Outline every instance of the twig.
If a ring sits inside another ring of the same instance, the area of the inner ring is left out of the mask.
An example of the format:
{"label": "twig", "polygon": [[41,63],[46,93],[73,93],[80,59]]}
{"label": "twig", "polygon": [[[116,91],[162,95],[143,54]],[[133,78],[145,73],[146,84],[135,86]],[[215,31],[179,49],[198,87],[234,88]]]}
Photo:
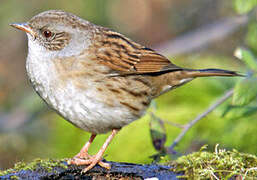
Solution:
{"label": "twig", "polygon": [[218,40],[222,40],[229,35],[230,35],[241,27],[243,27],[247,24],[249,19],[247,15],[240,15],[242,16],[237,16],[224,19],[208,24],[203,25],[203,26],[196,29],[180,36],[174,39],[168,40],[168,41],[154,47],[153,48],[160,52],[164,54],[169,54],[173,56],[175,56],[181,54],[186,54],[201,48],[206,47],[210,44]]}
{"label": "twig", "polygon": [[[184,127],[185,129],[185,125],[177,123],[172,122],[162,119],[159,117],[158,118],[159,120],[164,123],[175,127],[183,129]],[[151,112],[150,115],[156,118],[157,118],[153,112]]]}
{"label": "twig", "polygon": [[179,128],[184,129],[185,127],[185,125],[177,123],[176,123],[169,121],[161,119],[160,120],[162,121],[166,124]]}
{"label": "twig", "polygon": [[177,137],[174,141],[172,145],[168,148],[172,151],[173,151],[173,149],[178,143],[185,135],[188,130],[195,124],[200,120],[206,116],[220,105],[224,102],[230,97],[233,95],[233,89],[228,91],[225,94],[213,104],[204,112],[201,114],[200,114],[194,119],[185,125],[182,131]]}

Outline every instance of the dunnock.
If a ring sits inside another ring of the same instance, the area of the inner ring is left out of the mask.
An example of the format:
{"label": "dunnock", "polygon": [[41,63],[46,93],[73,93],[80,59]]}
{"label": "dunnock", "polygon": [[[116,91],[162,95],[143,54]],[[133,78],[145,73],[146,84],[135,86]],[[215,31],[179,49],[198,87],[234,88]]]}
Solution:
{"label": "dunnock", "polygon": [[[84,170],[85,172],[94,167],[97,163],[103,167],[110,168],[109,164],[102,162],[102,156],[108,145],[116,134],[122,127],[143,116],[151,101],[162,94],[186,83],[197,77],[216,76],[238,76],[236,72],[218,69],[188,69],[177,66],[170,62],[167,58],[151,49],[134,42],[128,38],[121,34],[100,26],[95,25],[70,13],[58,10],[51,10],[38,14],[26,23],[17,24],[10,24],[14,27],[26,32],[28,37],[28,54],[26,64],[26,68],[28,76],[34,88],[41,98],[52,108],[67,120],[76,126],[84,130],[92,133],[89,140],[77,155],[67,163],[81,165],[88,165]],[[112,132],[97,154],[93,156],[88,155],[88,150],[90,146],[97,134],[105,133],[111,131]]]}

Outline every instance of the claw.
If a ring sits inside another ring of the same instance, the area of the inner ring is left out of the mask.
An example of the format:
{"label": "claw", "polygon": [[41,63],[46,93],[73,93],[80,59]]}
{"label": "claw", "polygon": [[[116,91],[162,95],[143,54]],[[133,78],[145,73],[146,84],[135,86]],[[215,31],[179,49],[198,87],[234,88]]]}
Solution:
{"label": "claw", "polygon": [[81,171],[84,173],[88,171],[94,167],[99,161],[100,160],[94,159],[93,159],[88,166],[84,169]]}
{"label": "claw", "polygon": [[78,165],[89,165],[81,172],[86,172],[93,168],[96,164],[99,164],[100,166],[109,170],[111,167],[111,165],[102,161],[102,157],[107,147],[119,130],[117,129],[113,129],[112,132],[103,145],[97,154],[93,156],[88,155],[88,150],[91,144],[96,136],[95,134],[92,134],[89,140],[77,155],[73,158],[67,161],[67,162],[70,166],[71,164]]}
{"label": "claw", "polygon": [[101,160],[102,158],[96,155],[97,156],[92,156],[92,157],[88,159],[84,159],[78,158],[75,157],[67,161],[69,162],[67,162],[70,166],[71,164],[78,165],[88,165],[84,170],[83,168],[83,172],[86,172],[91,169],[97,164],[101,165],[100,166],[109,170],[112,167],[109,164],[102,161]]}
{"label": "claw", "polygon": [[108,170],[112,169],[111,168],[111,165],[102,161],[99,161],[98,164],[102,167]]}
{"label": "claw", "polygon": [[77,158],[73,158],[67,161],[69,162],[67,162],[70,166],[71,164],[78,165],[86,165],[90,163],[90,159],[83,159]]}
{"label": "claw", "polygon": [[102,159],[100,155],[99,157],[98,153],[97,155],[92,157],[89,161],[89,167],[88,165],[85,169],[84,168],[82,172],[84,172],[84,173],[88,171],[93,168],[96,164],[98,164],[102,167],[107,169],[108,171],[111,167],[111,165],[100,160]]}

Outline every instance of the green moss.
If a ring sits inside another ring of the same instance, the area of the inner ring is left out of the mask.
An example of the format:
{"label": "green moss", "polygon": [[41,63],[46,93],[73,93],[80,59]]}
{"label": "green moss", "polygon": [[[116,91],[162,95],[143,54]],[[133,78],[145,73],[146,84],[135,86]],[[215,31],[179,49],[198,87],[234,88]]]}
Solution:
{"label": "green moss", "polygon": [[9,178],[13,179],[19,179],[19,177],[14,175]]}
{"label": "green moss", "polygon": [[217,145],[214,153],[210,152],[202,151],[207,148],[205,146],[198,152],[193,153],[179,158],[175,161],[170,164],[175,167],[172,171],[177,172],[183,172],[186,174],[178,178],[199,179],[204,179],[208,178],[213,179],[228,179],[232,177],[240,177],[244,179],[253,179],[257,177],[257,157],[251,154],[241,153],[236,150],[231,151],[227,151],[223,149],[218,149],[218,145]]}
{"label": "green moss", "polygon": [[[5,174],[13,173],[17,172],[21,170],[36,170],[39,166],[40,164],[40,169],[41,168],[49,172],[55,167],[61,167],[66,169],[67,167],[63,162],[66,160],[64,159],[57,160],[49,159],[39,159],[39,158],[27,164],[23,162],[19,162],[14,165],[14,168],[11,168],[4,171],[0,171],[0,176],[7,175]],[[14,178],[15,180],[15,177]]]}
{"label": "green moss", "polygon": [[[242,179],[253,179],[257,177],[257,157],[254,155],[243,153],[238,152],[237,150],[227,151],[223,149],[218,149],[218,145],[217,145],[214,152],[206,152],[206,146],[202,147],[200,151],[178,158],[177,160],[168,164],[173,166],[172,171],[177,172],[182,172],[186,173],[182,176],[177,177],[179,178],[196,179],[222,179],[226,180],[232,177],[239,177]],[[40,159],[36,159],[32,162],[27,164],[23,162],[16,163],[14,167],[5,171],[0,171],[0,176],[8,174],[17,172],[21,170],[34,170],[38,169],[40,163],[40,168],[44,169],[49,172],[52,171],[54,167],[58,167],[67,168],[67,166],[62,162],[66,159],[57,160],[47,159],[44,160]],[[14,179],[17,179],[16,175],[11,177]]]}

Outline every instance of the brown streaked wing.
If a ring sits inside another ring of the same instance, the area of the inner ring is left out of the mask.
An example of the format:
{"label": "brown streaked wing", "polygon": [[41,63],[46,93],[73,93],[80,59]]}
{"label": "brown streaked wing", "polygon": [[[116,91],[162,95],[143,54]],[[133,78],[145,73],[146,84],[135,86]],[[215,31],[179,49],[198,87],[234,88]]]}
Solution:
{"label": "brown streaked wing", "polygon": [[181,68],[173,64],[165,57],[157,53],[153,50],[140,45],[134,42],[122,35],[113,31],[104,29],[104,36],[100,39],[101,43],[97,42],[101,50],[96,53],[97,57],[101,63],[106,65],[112,69],[120,72],[123,74],[137,74],[152,73],[176,70]]}
{"label": "brown streaked wing", "polygon": [[154,50],[147,48],[144,47],[140,49],[141,54],[139,58],[140,58],[140,63],[136,64],[135,66],[136,68],[139,73],[146,73],[157,72],[168,71],[178,69],[182,69],[172,63],[165,57],[157,53]]}

